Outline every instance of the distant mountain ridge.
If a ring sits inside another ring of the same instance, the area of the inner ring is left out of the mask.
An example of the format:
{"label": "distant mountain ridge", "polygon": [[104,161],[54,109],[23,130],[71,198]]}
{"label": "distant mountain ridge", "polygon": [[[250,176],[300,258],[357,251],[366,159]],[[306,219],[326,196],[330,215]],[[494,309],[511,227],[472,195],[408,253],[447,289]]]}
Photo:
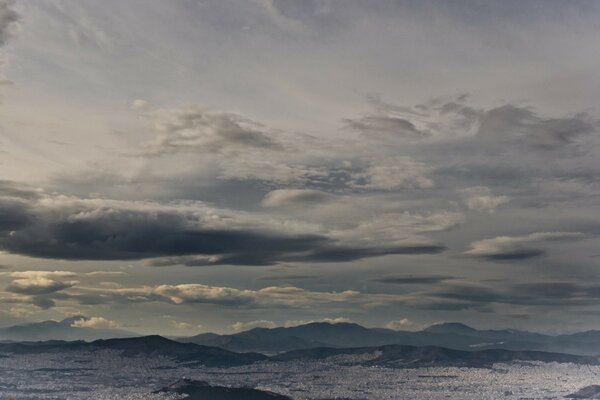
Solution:
{"label": "distant mountain ridge", "polygon": [[[181,343],[191,343],[211,347],[217,347],[234,352],[254,352],[272,355],[297,350],[321,347],[346,348],[374,347],[394,344],[414,346],[437,346],[460,350],[483,350],[490,349],[527,350],[564,353],[578,355],[600,355],[600,331],[593,330],[571,334],[555,336],[511,329],[491,330],[479,330],[460,323],[445,323],[433,325],[419,332],[399,331],[382,328],[367,328],[354,323],[339,323],[315,322],[293,327],[257,328],[229,335],[205,333],[191,337],[175,339]],[[73,341],[82,340],[87,342],[103,339],[138,337],[136,333],[120,329],[103,329],[74,326],[75,321],[87,318],[83,316],[75,316],[59,321],[48,321],[19,325],[0,329],[0,341],[12,341],[16,342],[56,340],[61,341]]]}
{"label": "distant mountain ridge", "polygon": [[248,351],[274,354],[289,351],[319,347],[330,347],[337,348],[381,346],[393,344],[417,346],[438,346],[460,350],[504,349],[509,350],[529,350],[564,353],[580,355],[600,355],[600,331],[588,331],[574,334],[554,336],[511,329],[499,330],[479,330],[460,323],[446,323],[434,325],[418,332],[398,331],[381,328],[368,328],[352,323],[322,323],[316,322],[295,327],[257,328],[230,335],[222,335],[207,333],[185,338],[178,338],[179,341],[219,347],[233,351]]}
{"label": "distant mountain ridge", "polygon": [[10,343],[0,343],[0,355],[17,354],[64,354],[83,352],[87,354],[106,350],[119,351],[123,357],[133,357],[142,355],[148,357],[166,357],[189,366],[200,365],[208,367],[226,368],[251,364],[262,361],[278,362],[316,360],[337,356],[346,356],[342,363],[369,366],[377,366],[397,368],[407,368],[437,366],[446,366],[488,368],[497,363],[520,361],[528,361],[571,363],[591,365],[600,365],[600,356],[586,356],[534,351],[514,351],[499,349],[468,351],[452,349],[436,346],[421,346],[389,345],[372,347],[346,348],[323,347],[292,351],[269,357],[258,353],[237,353],[215,347],[204,346],[191,343],[182,343],[155,335],[132,338],[99,340],[92,342],[76,341],[70,342],[58,341]]}
{"label": "distant mountain ridge", "polygon": [[89,319],[84,316],[74,316],[58,321],[46,321],[12,326],[4,328],[0,328],[0,341],[36,341],[59,340],[71,341],[78,340],[84,340],[88,341],[100,339],[117,338],[139,336],[137,333],[121,329],[117,329],[82,327],[74,326],[75,321],[83,320]]}

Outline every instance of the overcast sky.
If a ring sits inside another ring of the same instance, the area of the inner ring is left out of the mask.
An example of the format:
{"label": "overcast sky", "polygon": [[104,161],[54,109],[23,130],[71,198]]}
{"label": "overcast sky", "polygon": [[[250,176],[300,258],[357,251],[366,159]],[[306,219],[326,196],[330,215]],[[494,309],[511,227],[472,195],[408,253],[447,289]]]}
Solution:
{"label": "overcast sky", "polygon": [[85,314],[99,327],[120,327],[142,333],[189,335],[205,331],[230,332],[256,326],[294,325],[305,321],[334,320],[415,330],[440,321],[459,321],[481,328],[509,327],[559,333],[600,327],[600,180],[599,141],[600,91],[600,3],[596,1],[262,0],[0,0],[0,326]]}

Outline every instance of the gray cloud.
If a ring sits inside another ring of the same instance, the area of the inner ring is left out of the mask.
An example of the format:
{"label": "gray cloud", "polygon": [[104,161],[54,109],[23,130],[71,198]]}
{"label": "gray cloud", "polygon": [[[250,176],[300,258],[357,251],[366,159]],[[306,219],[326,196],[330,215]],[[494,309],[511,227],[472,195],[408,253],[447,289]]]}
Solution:
{"label": "gray cloud", "polygon": [[477,186],[475,187],[465,188],[460,191],[463,201],[468,208],[475,211],[493,213],[495,212],[496,208],[510,201],[510,197],[502,195],[494,195],[488,187],[482,186]]}
{"label": "gray cloud", "polygon": [[399,106],[387,103],[374,97],[368,99],[380,113],[393,114],[394,118],[377,116],[347,120],[351,127],[362,132],[387,132],[390,136],[396,131],[403,131],[405,136],[422,137],[430,135],[434,141],[442,141],[448,146],[448,139],[463,139],[455,143],[461,146],[476,145],[480,151],[486,151],[486,146],[497,152],[508,150],[507,146],[521,148],[525,146],[530,150],[555,150],[564,148],[597,131],[598,123],[587,114],[583,113],[558,117],[547,117],[530,107],[518,106],[510,103],[487,109],[474,107],[468,104],[468,97],[464,95],[452,99],[438,98],[411,107]]}
{"label": "gray cloud", "polygon": [[13,8],[14,0],[0,0],[0,45],[6,44],[8,40],[12,37],[16,23],[20,20],[20,16]]}
{"label": "gray cloud", "polygon": [[486,142],[501,145],[513,142],[528,145],[535,149],[548,150],[558,149],[573,143],[581,136],[596,132],[596,127],[584,113],[572,117],[554,118],[543,118],[530,109],[522,108],[511,105],[506,105],[488,110],[480,115],[477,137]]}
{"label": "gray cloud", "polygon": [[[231,264],[240,265],[268,265],[283,261],[348,261],[391,254],[428,254],[443,251],[443,246],[424,242],[350,247],[324,235],[309,233],[286,232],[275,226],[270,226],[257,219],[250,219],[228,215],[222,210],[213,209],[202,204],[184,204],[163,205],[155,203],[110,201],[98,199],[87,200],[57,196],[49,196],[40,202],[0,202],[0,215],[8,216],[0,233],[0,246],[4,251],[36,257],[60,259],[117,260],[163,257],[198,256],[184,260],[188,266]],[[14,220],[15,215],[24,217]]]}
{"label": "gray cloud", "polygon": [[390,294],[364,293],[352,290],[347,290],[338,292],[309,290],[292,286],[271,286],[256,290],[241,289],[200,284],[180,284],[108,289],[102,288],[77,288],[64,297],[78,302],[82,304],[107,304],[112,303],[123,304],[153,302],[163,302],[176,305],[195,304],[210,304],[228,307],[259,308],[309,308],[321,305],[331,304],[372,307],[404,302],[403,296]]}
{"label": "gray cloud", "polygon": [[32,298],[32,304],[33,304],[42,309],[48,309],[52,308],[56,306],[56,302],[52,299],[40,296],[36,296]]}
{"label": "gray cloud", "polygon": [[304,207],[327,202],[332,201],[334,197],[331,195],[322,191],[305,189],[279,189],[267,193],[261,203],[265,207]]}
{"label": "gray cloud", "polygon": [[256,279],[259,281],[279,281],[296,280],[300,280],[313,279],[318,277],[315,275],[287,274],[289,275],[267,275],[261,276]]}
{"label": "gray cloud", "polygon": [[194,151],[204,153],[212,153],[230,150],[241,150],[251,148],[266,150],[283,150],[283,144],[275,138],[273,134],[266,131],[264,126],[256,122],[235,114],[209,111],[196,107],[157,111],[152,117],[157,134],[154,140],[146,144],[142,154],[148,156],[156,156],[166,153]]}
{"label": "gray cloud", "polygon": [[418,129],[412,122],[407,119],[395,116],[381,115],[372,115],[362,117],[358,119],[345,119],[348,129],[359,132],[365,136],[383,139],[392,139],[396,136],[406,139],[421,139],[430,136],[429,132]]}
{"label": "gray cloud", "polygon": [[451,276],[439,275],[410,275],[406,276],[387,276],[373,279],[373,281],[382,283],[404,285],[429,285],[436,284],[453,279],[455,278]]}
{"label": "gray cloud", "polygon": [[575,240],[585,238],[585,234],[578,232],[539,232],[523,236],[500,236],[490,239],[484,239],[471,243],[471,248],[463,253],[464,255],[496,261],[509,260],[520,260],[540,256],[546,252],[543,247],[545,243],[557,241]]}
{"label": "gray cloud", "polygon": [[364,189],[387,190],[412,189],[416,188],[421,189],[426,189],[433,188],[435,184],[430,175],[432,168],[424,163],[416,161],[408,157],[380,157],[370,160],[365,168],[351,175],[353,179],[350,185],[355,188]]}
{"label": "gray cloud", "polygon": [[61,291],[65,289],[70,288],[76,285],[79,281],[65,281],[61,278],[66,278],[73,277],[74,273],[63,271],[22,271],[20,272],[14,272],[9,274],[10,277],[15,278],[6,288],[7,292],[17,293],[17,294],[34,296],[39,295],[45,295]]}
{"label": "gray cloud", "polygon": [[[297,245],[295,249],[289,249],[287,253],[284,248],[276,248],[277,242],[270,243],[270,237],[265,238],[265,248],[257,248],[244,252],[225,254],[219,254],[214,256],[161,258],[148,261],[149,265],[158,266],[166,266],[178,264],[195,267],[196,266],[227,265],[245,265],[264,266],[284,262],[348,262],[368,258],[389,255],[404,255],[437,254],[446,250],[445,246],[439,244],[425,243],[412,243],[393,245],[382,247],[356,247],[345,246],[325,238],[316,236],[308,243],[301,245]],[[254,238],[251,242],[258,244],[260,239]]]}
{"label": "gray cloud", "polygon": [[491,287],[482,285],[466,284],[447,284],[428,292],[420,293],[425,300],[419,299],[410,301],[418,306],[435,306],[442,307],[447,300],[450,308],[456,307],[464,309],[471,308],[487,307],[493,304],[528,306],[540,306],[551,307],[562,306],[566,307],[575,306],[595,305],[600,304],[600,285],[596,283],[563,282],[551,281],[541,281],[512,284],[501,287]]}

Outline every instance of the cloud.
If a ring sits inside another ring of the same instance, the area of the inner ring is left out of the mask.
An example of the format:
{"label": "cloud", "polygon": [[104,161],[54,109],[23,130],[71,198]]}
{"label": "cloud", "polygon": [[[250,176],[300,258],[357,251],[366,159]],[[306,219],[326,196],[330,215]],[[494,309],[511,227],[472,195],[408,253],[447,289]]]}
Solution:
{"label": "cloud", "polygon": [[[529,150],[552,150],[559,149],[574,143],[580,138],[595,132],[598,124],[585,113],[558,117],[545,117],[533,108],[514,105],[509,103],[496,107],[486,109],[473,107],[468,104],[468,97],[463,95],[453,98],[439,98],[411,107],[396,106],[375,98],[368,99],[380,115],[394,115],[398,124],[414,136],[429,134],[433,139],[445,142],[449,139],[466,138],[476,142],[479,147],[490,146],[496,150],[505,151],[507,145],[511,148],[525,146]],[[379,123],[385,128],[384,121],[391,125],[393,120],[382,119]],[[352,120],[357,127],[361,128],[360,119]]]}
{"label": "cloud", "polygon": [[53,299],[41,296],[36,296],[31,299],[31,303],[40,308],[45,310],[48,309],[52,308],[56,306],[56,302]]}
{"label": "cloud", "polygon": [[479,118],[479,127],[477,133],[478,138],[489,143],[504,144],[511,142],[521,143],[536,149],[545,150],[559,149],[572,143],[581,136],[593,133],[596,129],[595,125],[588,120],[588,116],[584,114],[578,114],[572,117],[552,118],[546,118],[538,115],[534,110],[522,108],[508,104],[503,106],[491,109],[481,114]]}
{"label": "cloud", "polygon": [[421,329],[423,326],[410,320],[406,318],[402,319],[388,322],[385,326],[385,328],[398,331],[405,330],[413,331]]}
{"label": "cloud", "polygon": [[30,200],[37,199],[44,195],[43,190],[23,183],[6,180],[0,180],[0,193],[3,198],[8,199]]}
{"label": "cloud", "polygon": [[491,287],[479,284],[448,284],[440,286],[430,291],[420,292],[407,299],[407,305],[426,309],[443,310],[453,310],[476,309],[489,310],[489,306],[495,304],[515,305],[527,307],[539,306],[544,307],[553,307],[560,306],[565,307],[595,305],[600,304],[600,286],[596,283],[586,283],[563,281],[541,281],[537,282],[525,282]]}
{"label": "cloud", "polygon": [[541,247],[546,243],[556,241],[575,240],[584,238],[585,234],[578,232],[540,232],[522,236],[501,236],[490,239],[479,240],[470,244],[471,248],[463,253],[464,255],[498,261],[518,260],[536,257],[543,255],[546,251]]}
{"label": "cloud", "polygon": [[383,283],[403,285],[426,285],[437,284],[454,278],[450,276],[440,275],[409,275],[407,276],[389,276],[373,279],[373,281]]}
{"label": "cloud", "polygon": [[85,200],[63,197],[49,197],[33,204],[0,203],[0,213],[25,216],[7,225],[0,234],[0,247],[10,252],[38,257],[73,259],[137,259],[161,256],[193,254],[222,255],[227,257],[260,256],[266,259],[274,257],[280,252],[308,251],[329,240],[313,235],[296,235],[261,231],[259,226],[243,228],[211,214],[211,210],[201,205],[164,205],[135,202],[116,202],[100,200]]}
{"label": "cloud", "polygon": [[286,15],[278,5],[278,0],[255,0],[269,18],[269,20],[282,30],[292,33],[303,33],[307,32],[307,27],[299,20]]}
{"label": "cloud", "polygon": [[198,256],[185,259],[185,264],[190,266],[230,264],[239,265],[269,265],[285,261],[347,261],[390,254],[427,254],[442,251],[444,247],[426,240],[388,244],[370,243],[349,246],[338,237],[306,228],[307,224],[291,224],[287,222],[265,219],[245,213],[213,208],[198,202],[161,203],[99,199],[84,199],[60,195],[47,195],[28,200],[4,201],[0,194],[0,215],[20,217],[5,220],[5,226],[0,225],[0,248],[12,253],[44,258],[78,260],[119,260],[167,257]]}
{"label": "cloud", "polygon": [[[239,115],[231,113],[208,111],[196,106],[192,106],[184,108],[165,110],[159,110],[153,113],[153,125],[157,133],[155,139],[146,145],[141,155],[150,156],[157,156],[167,153],[185,152],[216,153],[231,150],[257,149],[266,150],[283,150],[283,145],[274,135],[266,131],[262,125]],[[140,110],[139,102],[134,102],[134,108]]]}
{"label": "cloud", "polygon": [[255,320],[257,321],[240,322],[238,321],[231,325],[232,329],[237,332],[245,331],[256,328],[274,328],[277,326],[274,321],[264,320]]}
{"label": "cloud", "polygon": [[268,182],[274,184],[288,184],[309,182],[314,179],[318,180],[328,174],[322,168],[305,165],[299,163],[283,162],[276,159],[271,159],[260,154],[245,153],[226,160],[221,160],[220,167],[219,179],[242,181],[250,181],[255,180]]}
{"label": "cloud", "polygon": [[399,303],[405,300],[403,296],[390,294],[364,293],[352,290],[324,292],[309,290],[292,286],[271,286],[256,290],[243,289],[187,283],[187,284],[114,288],[86,287],[78,286],[63,295],[62,299],[75,301],[85,305],[110,304],[122,304],[160,302],[176,305],[210,304],[227,307],[255,309],[270,308],[285,308],[308,309],[315,307],[335,304],[353,307],[375,307]]}
{"label": "cloud", "polygon": [[180,285],[159,285],[153,292],[162,296],[175,304],[188,303],[206,303],[226,305],[253,306],[307,307],[314,304],[360,300],[363,296],[356,291],[330,292],[314,292],[291,286],[277,287],[278,286],[267,287],[256,291],[222,287],[214,287],[198,284],[184,284]]}
{"label": "cloud", "polygon": [[13,36],[14,31],[18,21],[22,18],[20,16],[13,8],[15,1],[13,0],[0,0],[0,45],[5,45],[9,39]]}
{"label": "cloud", "polygon": [[283,281],[292,280],[298,280],[313,279],[318,277],[315,275],[309,275],[293,274],[289,274],[287,275],[269,275],[261,276],[256,279],[259,281],[268,281],[279,280]]}
{"label": "cloud", "polygon": [[22,294],[33,295],[46,294],[55,292],[74,286],[75,283],[58,281],[46,278],[32,278],[30,279],[19,279],[15,280],[6,287],[6,291]]}
{"label": "cloud", "polygon": [[127,273],[122,271],[92,271],[94,272],[89,272],[84,275],[96,277],[94,276],[104,277],[123,276],[127,275]]}
{"label": "cloud", "polygon": [[429,132],[419,129],[409,120],[401,117],[382,115],[371,115],[362,117],[358,119],[346,119],[345,121],[349,129],[359,132],[368,137],[373,137],[383,139],[392,139],[396,137],[407,139],[422,139],[431,136]]}
{"label": "cloud", "polygon": [[333,196],[327,193],[318,190],[302,189],[278,189],[267,193],[261,203],[263,207],[272,207],[276,208],[281,207],[309,207],[313,205],[328,202],[333,200]]}
{"label": "cloud", "polygon": [[388,190],[393,190],[409,188],[427,189],[434,187],[434,181],[428,176],[431,172],[431,168],[424,164],[413,160],[407,157],[388,157],[383,159],[372,160],[364,170],[353,174],[353,181],[351,184],[354,188]]}
{"label": "cloud", "polygon": [[107,319],[103,317],[91,317],[89,318],[82,318],[74,321],[71,326],[78,328],[105,329],[116,329],[120,328],[119,324],[113,321]]}
{"label": "cloud", "polygon": [[260,320],[244,322],[237,322],[231,325],[232,329],[237,332],[246,331],[255,328],[267,328],[272,329],[281,326],[287,328],[299,326],[314,323],[326,323],[330,324],[351,323],[355,323],[352,319],[345,317],[338,317],[334,318],[326,318],[311,320],[287,320],[281,325],[269,320]]}
{"label": "cloud", "polygon": [[387,145],[408,145],[416,139],[430,139],[423,144],[428,144],[432,140],[446,140],[453,137],[458,137],[475,133],[478,125],[478,121],[482,111],[467,105],[468,96],[460,95],[452,98],[435,98],[424,103],[411,106],[396,105],[385,101],[376,96],[368,96],[367,101],[374,111],[365,117],[345,119],[346,127],[361,133],[364,137],[379,140]]}
{"label": "cloud", "polygon": [[183,330],[192,330],[201,329],[203,325],[195,325],[187,322],[181,321],[172,320],[171,322],[176,329]]}
{"label": "cloud", "polygon": [[477,186],[460,190],[463,202],[469,209],[481,212],[494,213],[497,207],[510,201],[510,197],[506,196],[494,196],[490,188],[483,186]]}
{"label": "cloud", "polygon": [[20,199],[0,198],[0,231],[9,231],[18,229],[26,226],[32,222],[29,206],[26,201]]}
{"label": "cloud", "polygon": [[309,324],[314,323],[342,324],[343,323],[355,323],[355,321],[350,318],[346,317],[336,317],[332,318],[326,317],[326,318],[311,320],[288,320],[284,322],[284,327],[292,327]]}
{"label": "cloud", "polygon": [[353,243],[357,246],[369,244],[386,243],[391,247],[395,245],[401,247],[409,247],[430,246],[437,247],[441,251],[440,245],[421,235],[425,233],[447,231],[465,222],[464,214],[459,213],[442,211],[425,214],[419,214],[407,212],[397,213],[384,213],[358,222],[358,224],[348,229],[341,229],[332,233],[345,243]]}
{"label": "cloud", "polygon": [[79,283],[78,281],[64,281],[60,278],[67,278],[75,276],[73,273],[65,271],[23,271],[10,273],[8,276],[15,278],[5,289],[9,292],[25,295],[45,295],[61,291],[70,288]]}
{"label": "cloud", "polygon": [[34,278],[42,277],[49,278],[69,278],[77,276],[77,274],[71,271],[48,271],[32,270],[27,271],[17,271],[9,273],[8,276],[15,278],[27,279]]}

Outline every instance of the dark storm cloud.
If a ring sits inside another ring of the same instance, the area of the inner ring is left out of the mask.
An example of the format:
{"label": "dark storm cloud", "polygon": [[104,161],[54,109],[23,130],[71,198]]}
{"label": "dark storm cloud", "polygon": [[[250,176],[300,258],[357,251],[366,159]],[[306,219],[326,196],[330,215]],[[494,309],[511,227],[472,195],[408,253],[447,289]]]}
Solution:
{"label": "dark storm cloud", "polygon": [[100,260],[137,259],[162,256],[199,254],[210,255],[228,254],[223,260],[249,257],[250,264],[254,260],[271,260],[274,254],[286,252],[307,251],[326,239],[315,236],[291,236],[285,237],[268,233],[247,231],[200,229],[190,229],[180,225],[170,226],[159,221],[155,224],[147,221],[126,227],[113,225],[108,221],[97,220],[73,223],[64,221],[45,226],[50,236],[32,238],[30,233],[17,232],[3,240],[4,248],[11,252],[38,257],[64,259],[91,259]]}
{"label": "dark storm cloud", "polygon": [[435,284],[449,280],[454,279],[452,276],[436,275],[427,276],[429,275],[416,276],[410,275],[412,276],[390,276],[373,279],[373,281],[382,283],[404,285],[426,285]]}
{"label": "dark storm cloud", "polygon": [[21,228],[31,223],[31,216],[26,203],[22,201],[11,199],[4,199],[0,198],[0,232],[6,232]]}
{"label": "dark storm cloud", "polygon": [[516,250],[509,251],[502,253],[492,254],[485,256],[481,257],[491,261],[504,261],[523,260],[537,257],[541,256],[545,254],[545,250],[535,249],[518,249]]}
{"label": "dark storm cloud", "polygon": [[32,222],[31,215],[30,202],[39,198],[39,193],[34,189],[26,185],[21,185],[14,182],[4,180],[0,180],[0,232],[9,231],[23,227]]}
{"label": "dark storm cloud", "polygon": [[98,200],[85,200],[60,196],[49,196],[44,202],[0,200],[0,249],[12,253],[42,258],[80,260],[119,260],[164,257],[195,256],[185,260],[183,264],[192,266],[232,264],[239,265],[269,265],[282,261],[317,261],[321,262],[348,261],[391,254],[430,254],[445,250],[441,245],[429,244],[371,247],[349,247],[323,235],[280,232],[267,226],[248,226],[248,222],[238,221],[233,215],[215,219],[215,210],[202,206],[163,206],[155,204]]}

